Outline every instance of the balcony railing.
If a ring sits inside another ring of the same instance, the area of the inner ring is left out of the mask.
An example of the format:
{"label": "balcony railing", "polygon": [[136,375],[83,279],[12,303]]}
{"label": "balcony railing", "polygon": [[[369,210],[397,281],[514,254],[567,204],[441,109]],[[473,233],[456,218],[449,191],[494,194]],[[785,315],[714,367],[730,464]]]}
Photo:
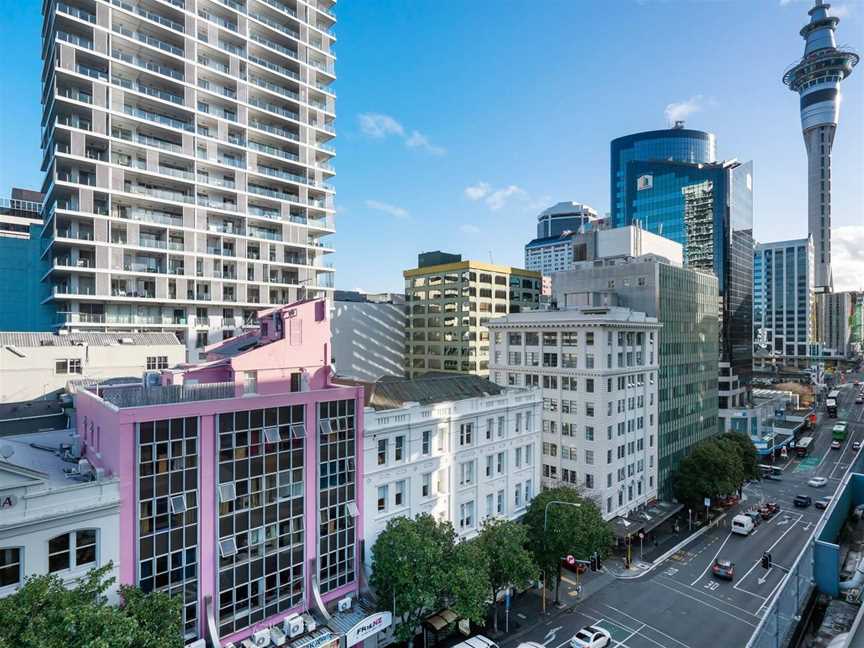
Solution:
{"label": "balcony railing", "polygon": [[112,49],[112,57],[127,63],[182,81],[184,80],[184,74],[174,69],[142,58],[116,49]]}
{"label": "balcony railing", "polygon": [[132,116],[178,129],[189,131],[194,131],[194,127],[192,123],[186,122],[164,115],[133,106],[124,105],[124,113]]}
{"label": "balcony railing", "polygon": [[62,12],[88,22],[92,23],[96,23],[96,17],[95,15],[77,7],[73,7],[63,2],[57,2],[57,9]]}
{"label": "balcony railing", "polygon": [[237,23],[209,12],[204,9],[199,9],[198,14],[200,17],[232,31],[237,32],[238,28]]}
{"label": "balcony railing", "polygon": [[[257,172],[266,175],[294,182],[305,183],[309,182],[306,177],[269,167],[258,165]],[[295,159],[300,159],[295,156]]]}
{"label": "balcony railing", "polygon": [[248,147],[251,149],[269,154],[273,156],[282,158],[288,160],[299,160],[299,158],[296,154],[265,144],[260,143],[253,140],[248,140]]}
{"label": "balcony railing", "polygon": [[[182,33],[184,30],[184,26],[177,22],[150,11],[139,5],[135,6],[121,0],[112,0],[112,4],[122,8],[132,13],[142,16],[160,24]],[[183,6],[182,3],[177,6]]]}
{"label": "balcony railing", "polygon": [[95,295],[95,288],[91,286],[80,286],[76,287],[63,285],[55,285],[52,291],[54,295]]}
{"label": "balcony railing", "polygon": [[161,99],[177,104],[182,105],[185,99],[182,96],[157,88],[116,76],[112,76],[112,82],[113,84],[145,94],[149,96]]}
{"label": "balcony railing", "polygon": [[178,215],[173,215],[167,212],[137,208],[125,207],[127,208],[115,208],[114,213],[114,217],[137,221],[179,227],[183,225],[183,219]]}
{"label": "balcony railing", "polygon": [[198,196],[197,203],[200,206],[228,211],[236,212],[238,208],[235,203],[210,199],[206,197]]}
{"label": "balcony railing", "polygon": [[196,179],[200,183],[212,186],[217,186],[232,189],[236,188],[236,181],[217,177],[211,177],[207,175],[203,175],[199,174]]}
{"label": "balcony railing", "polygon": [[85,37],[62,31],[57,31],[57,39],[88,49],[93,49],[93,41]]}
{"label": "balcony railing", "polygon": [[259,21],[284,34],[296,39],[300,39],[300,33],[292,29],[285,25],[273,20],[268,17],[253,10],[248,11],[249,16]]}
{"label": "balcony railing", "polygon": [[296,134],[285,129],[263,123],[254,118],[249,118],[249,126],[258,129],[280,136],[284,138],[299,141],[299,135]]}
{"label": "balcony railing", "polygon": [[268,81],[260,77],[257,77],[253,75],[249,75],[249,81],[254,84],[291,99],[299,100],[299,94],[288,89]]}
{"label": "balcony railing", "polygon": [[188,402],[235,398],[236,392],[236,387],[234,382],[220,382],[212,383],[145,387],[139,384],[124,386],[113,386],[109,388],[103,388],[99,390],[102,399],[118,408],[125,408]]}
{"label": "balcony railing", "polygon": [[265,3],[291,16],[296,18],[297,14],[292,8],[277,0],[261,0]]}
{"label": "balcony railing", "polygon": [[283,66],[271,62],[250,53],[247,60],[294,79],[299,80],[300,78],[299,74]]}
{"label": "balcony railing", "polygon": [[290,49],[252,31],[249,36],[250,40],[275,50],[288,57],[299,61],[300,59],[297,51]]}
{"label": "balcony railing", "polygon": [[76,64],[76,71],[81,74],[94,78],[103,80],[107,80],[108,77],[107,72],[81,64]]}
{"label": "balcony railing", "polygon": [[260,238],[277,241],[282,241],[282,234],[268,230],[262,230],[249,227],[248,236],[255,238]]}
{"label": "balcony railing", "polygon": [[127,192],[165,200],[169,200],[179,202],[190,203],[194,203],[194,198],[190,195],[179,192],[163,189],[154,188],[143,185],[131,184],[126,185],[124,190]]}
{"label": "balcony railing", "polygon": [[56,123],[88,131],[92,130],[92,126],[91,122],[76,115],[59,115],[57,118]]}
{"label": "balcony railing", "polygon": [[92,104],[92,95],[77,89],[68,87],[59,89],[58,88],[57,95],[85,103]]}
{"label": "balcony railing", "polygon": [[299,202],[299,196],[292,194],[252,184],[249,184],[247,188],[248,192],[253,194],[262,195],[273,198],[295,202]]}
{"label": "balcony railing", "polygon": [[[126,37],[146,44],[166,52],[182,57],[184,53],[183,49],[175,46],[165,41],[145,33],[137,31],[133,31],[121,25],[114,25],[112,28],[113,31]],[[115,2],[118,0],[111,0]]]}
{"label": "balcony railing", "polygon": [[135,142],[160,149],[178,153],[182,153],[182,146],[168,141],[146,135],[133,133],[131,131],[127,131],[116,128],[112,130],[112,137]]}

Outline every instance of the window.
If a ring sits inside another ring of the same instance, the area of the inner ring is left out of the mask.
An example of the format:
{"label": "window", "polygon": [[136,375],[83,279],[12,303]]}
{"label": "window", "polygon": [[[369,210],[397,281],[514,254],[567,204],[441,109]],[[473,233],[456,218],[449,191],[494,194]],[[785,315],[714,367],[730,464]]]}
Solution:
{"label": "window", "polygon": [[146,370],[159,370],[168,368],[168,361],[167,356],[148,356],[146,359]]}
{"label": "window", "polygon": [[529,410],[525,414],[525,432],[533,432],[533,412]]}
{"label": "window", "polygon": [[395,437],[395,461],[398,462],[402,461],[404,457],[404,445],[405,437],[402,435]]}
{"label": "window", "polygon": [[486,478],[491,477],[492,473],[493,461],[493,456],[489,454],[486,458],[485,467],[485,474]]}
{"label": "window", "polygon": [[472,445],[473,441],[473,423],[464,423],[460,425],[460,446]]}
{"label": "window", "polygon": [[486,423],[486,441],[491,440],[493,436],[494,420],[493,418],[487,418]]}
{"label": "window", "polygon": [[377,511],[382,512],[387,510],[388,494],[389,489],[387,485],[383,485],[378,487]]}
{"label": "window", "polygon": [[257,393],[257,371],[244,371],[244,394],[253,394]]}
{"label": "window", "polygon": [[394,492],[394,504],[398,507],[404,505],[404,497],[405,481],[401,480],[395,483]]}
{"label": "window", "polygon": [[96,529],[86,529],[64,534],[50,539],[48,544],[49,560],[49,572],[52,573],[96,563]]}
{"label": "window", "polygon": [[429,455],[431,452],[431,430],[424,430],[422,433],[422,438],[421,455]]}
{"label": "window", "polygon": [[594,391],[594,379],[592,378],[586,378],[585,384],[586,392],[591,393],[595,392]]}
{"label": "window", "polygon": [[585,359],[585,364],[586,362],[585,368],[588,369],[592,369],[595,367],[594,360],[594,355],[592,354],[586,354]]}
{"label": "window", "polygon": [[474,514],[474,501],[471,501],[460,504],[460,528],[469,528],[473,527],[474,521],[473,522]]}
{"label": "window", "polygon": [[522,429],[522,414],[523,413],[519,412],[515,414],[515,431],[517,434],[521,433]]}
{"label": "window", "polygon": [[515,450],[515,457],[514,464],[516,468],[520,468],[522,461],[522,447],[517,447]]}
{"label": "window", "polygon": [[562,345],[569,346],[578,346],[578,333],[574,331],[566,331],[561,333],[561,341]]}
{"label": "window", "polygon": [[525,465],[528,466],[532,465],[533,459],[533,446],[530,444],[525,446]]}
{"label": "window", "polygon": [[539,346],[539,336],[537,332],[525,332],[525,346]]}
{"label": "window", "polygon": [[556,332],[545,332],[542,334],[543,344],[545,346],[557,346],[557,340],[558,336]]}
{"label": "window", "polygon": [[59,375],[72,374],[82,374],[82,361],[79,359],[63,359],[55,362],[55,373]]}
{"label": "window", "polygon": [[496,497],[496,511],[499,515],[504,513],[504,500],[505,494],[504,490],[498,490]]}
{"label": "window", "polygon": [[585,439],[588,441],[594,441],[594,430],[593,426],[585,426]]}
{"label": "window", "polygon": [[474,461],[469,461],[467,462],[463,462],[459,464],[460,471],[459,472],[460,476],[459,485],[468,485],[474,482]]}
{"label": "window", "polygon": [[387,460],[387,453],[388,439],[379,439],[378,442],[377,461],[378,465],[385,465]]}
{"label": "window", "polygon": [[432,473],[424,473],[421,477],[421,497],[429,497],[431,494],[431,481]]}
{"label": "window", "polygon": [[486,495],[486,509],[485,513],[486,517],[490,517],[493,515],[494,505],[494,497],[491,493]]}
{"label": "window", "polygon": [[585,450],[585,463],[588,465],[593,465],[594,461],[594,454],[593,450]]}
{"label": "window", "polygon": [[530,479],[525,481],[525,487],[524,492],[525,502],[527,506],[532,498],[532,482]]}
{"label": "window", "polygon": [[551,375],[544,375],[542,379],[543,384],[543,388],[548,389],[557,389],[558,384],[557,380],[557,376]]}
{"label": "window", "polygon": [[593,346],[594,344],[594,332],[589,331],[585,333],[585,342],[586,346]]}
{"label": "window", "polygon": [[499,416],[497,420],[497,434],[498,438],[503,438],[505,435],[505,416]]}
{"label": "window", "polygon": [[22,552],[22,548],[2,548],[0,551],[0,588],[11,587],[19,584],[21,580]]}
{"label": "window", "polygon": [[585,403],[585,408],[586,416],[591,417],[593,417],[595,412],[593,403]]}
{"label": "window", "polygon": [[593,489],[594,487],[594,478],[592,474],[586,474],[585,477],[585,487],[589,489]]}
{"label": "window", "polygon": [[522,344],[522,338],[521,333],[516,333],[512,332],[508,334],[508,344],[510,345],[517,346]]}
{"label": "window", "polygon": [[198,331],[196,334],[196,348],[203,348],[207,345],[208,337],[208,331]]}
{"label": "window", "polygon": [[558,353],[543,353],[543,367],[558,367]]}
{"label": "window", "polygon": [[500,451],[497,455],[496,464],[496,473],[500,475],[504,473],[505,453]]}
{"label": "window", "polygon": [[516,508],[521,507],[522,503],[522,499],[521,484],[517,483],[514,488],[514,503]]}

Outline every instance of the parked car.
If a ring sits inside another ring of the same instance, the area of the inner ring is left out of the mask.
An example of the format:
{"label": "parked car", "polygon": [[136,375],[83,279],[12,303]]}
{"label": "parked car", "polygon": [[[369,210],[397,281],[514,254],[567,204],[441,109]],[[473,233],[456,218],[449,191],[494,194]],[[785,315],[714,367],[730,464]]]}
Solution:
{"label": "parked car", "polygon": [[750,534],[756,526],[752,519],[748,515],[740,514],[733,517],[731,524],[731,532],[737,534],[746,536]]}
{"label": "parked car", "polygon": [[804,508],[809,507],[812,503],[812,498],[808,495],[796,495],[793,501],[794,507]]}
{"label": "parked car", "polygon": [[762,520],[761,514],[755,510],[751,510],[744,513],[753,521],[754,526],[758,526]]}
{"label": "parked car", "polygon": [[812,487],[824,487],[827,483],[827,478],[821,477],[814,477],[808,480],[807,484]]}
{"label": "parked car", "polygon": [[840,449],[842,446],[842,442],[838,440],[834,440],[831,444],[831,449]]}
{"label": "parked car", "polygon": [[852,446],[853,450],[857,451],[858,450],[861,448],[861,442],[859,441],[855,441]]}
{"label": "parked car", "polygon": [[768,520],[780,511],[780,506],[776,502],[770,501],[764,504],[760,507],[759,512],[761,516],[764,520]]}
{"label": "parked car", "polygon": [[577,574],[584,574],[587,570],[587,565],[583,563],[579,562],[572,564],[568,563],[566,559],[562,559],[561,564],[562,568]]}
{"label": "parked car", "polygon": [[593,625],[580,629],[571,639],[570,644],[571,648],[605,648],[611,645],[611,635],[609,631],[597,625]]}
{"label": "parked car", "polygon": [[736,495],[730,495],[720,499],[718,503],[720,507],[728,508],[734,506],[738,503],[739,499]]}
{"label": "parked car", "polygon": [[814,506],[819,509],[826,509],[832,500],[832,496],[824,496],[814,501]]}
{"label": "parked car", "polygon": [[497,644],[490,639],[482,635],[476,635],[469,638],[453,647],[454,648],[499,648]]}
{"label": "parked car", "polygon": [[711,569],[712,573],[715,577],[727,580],[734,580],[734,564],[729,560],[717,557],[714,562]]}

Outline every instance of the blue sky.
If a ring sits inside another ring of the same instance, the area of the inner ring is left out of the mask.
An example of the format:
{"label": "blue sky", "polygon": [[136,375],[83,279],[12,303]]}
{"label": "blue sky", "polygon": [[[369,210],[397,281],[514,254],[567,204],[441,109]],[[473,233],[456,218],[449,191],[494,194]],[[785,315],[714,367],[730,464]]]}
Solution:
{"label": "blue sky", "polygon": [[[532,237],[538,211],[562,199],[584,202],[605,213],[609,207],[609,140],[626,133],[665,127],[670,109],[686,117],[688,126],[717,133],[719,157],[755,161],[756,239],[767,241],[806,235],[806,165],[796,97],[779,81],[785,68],[801,56],[804,44],[798,33],[813,2],[790,0],[667,1],[655,0],[472,0],[341,0],[337,6],[337,186],[336,286],[343,289],[400,290],[402,269],[413,266],[419,251],[440,248],[480,260],[522,265],[524,243]],[[2,34],[7,63],[0,74],[7,90],[0,112],[0,187],[40,185],[39,146],[39,4],[33,0],[9,3]],[[843,85],[844,99],[833,158],[835,282],[841,288],[864,288],[864,63]],[[864,2],[845,0],[833,4],[841,19],[837,40],[864,52]]]}

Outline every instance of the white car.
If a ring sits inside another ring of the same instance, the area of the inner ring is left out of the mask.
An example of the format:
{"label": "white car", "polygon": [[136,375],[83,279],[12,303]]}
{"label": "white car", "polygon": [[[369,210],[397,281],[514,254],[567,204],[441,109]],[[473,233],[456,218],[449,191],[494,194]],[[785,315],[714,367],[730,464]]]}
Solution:
{"label": "white car", "polygon": [[827,483],[827,478],[821,477],[813,477],[807,481],[809,486],[814,487],[824,487]]}
{"label": "white car", "polygon": [[571,648],[605,648],[611,645],[611,634],[603,628],[598,626],[587,626],[576,633],[572,638],[570,642]]}
{"label": "white car", "polygon": [[854,443],[853,441],[852,449],[856,451],[860,449],[861,447],[861,442],[859,441],[855,441]]}

